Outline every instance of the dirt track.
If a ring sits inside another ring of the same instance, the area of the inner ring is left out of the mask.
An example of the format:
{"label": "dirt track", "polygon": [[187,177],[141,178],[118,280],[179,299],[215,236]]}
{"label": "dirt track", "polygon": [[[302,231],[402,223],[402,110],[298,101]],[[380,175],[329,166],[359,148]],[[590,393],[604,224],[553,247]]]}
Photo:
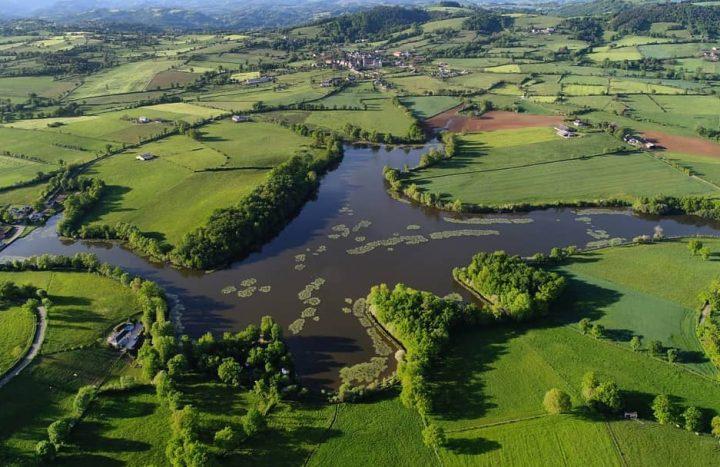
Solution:
{"label": "dirt track", "polygon": [[536,115],[503,111],[491,111],[486,113],[479,117],[458,114],[458,108],[454,108],[430,118],[425,123],[432,128],[440,128],[455,132],[473,132],[523,128],[537,126],[549,126],[562,123],[565,117],[557,116]]}
{"label": "dirt track", "polygon": [[647,139],[655,143],[661,148],[671,152],[693,155],[706,156],[720,158],[720,144],[698,137],[692,137],[672,135],[657,131],[647,131],[642,134]]}

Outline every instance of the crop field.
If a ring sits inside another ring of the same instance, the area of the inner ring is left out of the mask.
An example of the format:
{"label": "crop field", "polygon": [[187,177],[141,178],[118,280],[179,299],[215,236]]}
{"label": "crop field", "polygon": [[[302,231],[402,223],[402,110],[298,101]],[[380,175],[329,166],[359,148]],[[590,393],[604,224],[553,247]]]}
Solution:
{"label": "crop field", "polygon": [[454,18],[429,22],[423,25],[423,32],[434,32],[438,30],[445,29],[451,29],[458,30],[462,29],[463,22],[466,20],[466,17],[457,17],[459,18]]}
{"label": "crop field", "polygon": [[489,89],[501,83],[519,83],[523,79],[521,75],[509,73],[472,73],[470,74],[456,77],[447,81],[463,87],[477,89]]}
{"label": "crop field", "polygon": [[68,163],[84,162],[93,159],[97,153],[105,150],[105,142],[93,138],[51,131],[29,130],[14,128],[0,127],[0,138],[3,142],[3,150],[15,154],[29,157],[35,160],[49,164],[57,164],[60,159]]}
{"label": "crop field", "polygon": [[326,441],[319,446],[310,459],[310,465],[324,466],[329,464],[342,465],[431,465],[436,462],[432,450],[423,445],[421,437],[422,423],[417,413],[402,406],[397,397],[368,404],[346,404],[339,407],[336,423]]}
{"label": "crop field", "polygon": [[33,179],[36,175],[38,171],[49,171],[57,167],[47,164],[34,161],[4,156],[0,156],[0,187],[8,187],[18,183]]}
{"label": "crop field", "polygon": [[143,91],[157,74],[180,64],[180,61],[163,60],[153,61],[149,60],[124,64],[92,76],[86,79],[84,83],[71,94],[71,99],[80,100],[90,97],[112,94],[120,94],[130,92]]}
{"label": "crop field", "polygon": [[36,318],[34,314],[23,307],[19,306],[14,306],[0,309],[0,327],[3,331],[3,338],[0,342],[0,376],[6,373],[12,366],[18,360],[24,355],[31,345],[35,331]]}
{"label": "crop field", "polygon": [[30,93],[34,93],[41,97],[56,98],[73,89],[76,85],[74,81],[70,80],[57,80],[47,76],[38,76],[36,77],[14,77],[0,78],[0,97],[4,99],[8,99],[13,102],[23,102],[27,100]]}
{"label": "crop field", "polygon": [[197,74],[174,70],[165,70],[167,71],[162,71],[155,75],[146,86],[146,90],[164,89],[169,87],[185,85],[193,82],[199,77]]}
{"label": "crop field", "polygon": [[438,94],[442,90],[459,90],[465,88],[462,85],[448,81],[442,81],[433,77],[425,75],[412,75],[408,76],[391,77],[390,80],[400,91],[411,95]]}
{"label": "crop field", "polygon": [[[540,204],[575,201],[585,199],[628,199],[662,193],[679,195],[713,193],[712,187],[689,177],[646,154],[640,153],[612,154],[620,148],[617,141],[604,134],[590,134],[569,140],[564,140],[554,135],[552,129],[537,128],[524,130],[503,130],[490,133],[463,136],[459,155],[438,166],[416,172],[412,179],[417,185],[450,200],[459,199],[466,203],[495,206],[517,203]],[[575,180],[574,184],[567,184],[562,180]]]}
{"label": "crop field", "polygon": [[[654,394],[663,393],[676,397],[680,403],[718,411],[720,391],[713,382],[682,368],[612,343],[583,335],[570,324],[585,316],[598,318],[597,309],[586,304],[580,308],[559,312],[552,324],[541,327],[502,328],[467,332],[454,341],[435,378],[434,420],[446,428],[450,440],[448,448],[441,453],[448,463],[491,463],[506,462],[534,465],[562,463],[562,459],[587,459],[587,464],[620,465],[622,461],[614,447],[609,429],[623,433],[628,438],[620,441],[634,447],[631,452],[622,450],[629,465],[640,465],[648,458],[655,458],[654,442],[671,439],[692,445],[697,451],[691,456],[695,459],[708,459],[716,448],[708,437],[699,437],[672,427],[659,427],[653,423],[626,421],[613,422],[611,427],[581,411],[562,416],[545,416],[542,406],[543,393],[553,386],[570,393],[575,406],[580,404],[580,382],[585,371],[594,371],[612,377],[625,392],[626,406],[649,418],[649,404]],[[619,297],[611,293],[599,291],[594,306],[605,305]],[[593,285],[572,283],[572,289],[581,294],[593,289]],[[552,445],[547,443],[547,432],[554,433]],[[517,374],[523,374],[523,384],[517,385]],[[602,261],[591,266],[602,267]]]}
{"label": "crop field", "polygon": [[676,43],[674,44],[642,45],[638,47],[638,48],[643,57],[649,58],[664,59],[672,58],[695,57],[700,55],[701,50],[710,48],[717,45],[716,44],[704,43]]}
{"label": "crop field", "polygon": [[588,54],[588,57],[594,61],[601,62],[606,59],[612,61],[635,60],[639,60],[643,58],[643,56],[637,47],[632,46],[612,48],[606,46],[594,48],[592,53]]}
{"label": "crop field", "polygon": [[[612,295],[614,300],[595,308],[599,321],[611,333],[616,332],[620,343],[627,345],[628,331],[643,338],[645,342],[658,340],[668,347],[674,347],[688,356],[703,354],[694,332],[700,305],[697,296],[704,284],[709,284],[717,275],[716,261],[703,261],[689,253],[686,241],[672,241],[656,245],[610,248],[582,255],[582,261],[575,262],[562,269],[572,277],[573,284],[578,284],[577,310],[599,303],[601,295]],[[713,376],[718,371],[706,361],[691,358],[685,364],[693,369]],[[703,242],[713,251],[720,249],[720,240],[707,239]],[[671,282],[674,287],[666,287]],[[630,256],[633,263],[627,262]]]}
{"label": "crop field", "polygon": [[[215,209],[232,205],[264,181],[268,170],[295,154],[303,151],[312,152],[308,140],[276,125],[259,122],[234,123],[223,121],[204,127],[201,141],[192,140],[184,136],[174,136],[110,158],[94,165],[88,173],[104,180],[108,186],[108,194],[99,207],[89,214],[87,221],[113,225],[118,222],[129,222],[174,244],[186,233],[203,224]],[[156,155],[156,159],[143,162],[135,160],[135,155],[146,152]],[[192,203],[180,202],[191,199]],[[244,141],[241,146],[236,141]]]}
{"label": "crop field", "polygon": [[411,119],[406,115],[404,111],[393,104],[390,97],[379,102],[377,110],[359,111],[349,111],[338,110],[313,112],[309,114],[305,120],[306,124],[342,131],[345,125],[349,123],[369,131],[376,131],[380,133],[389,133],[395,136],[405,137],[412,123]]}
{"label": "crop field", "polygon": [[[46,139],[52,141],[57,140],[64,144],[64,140],[68,140],[67,146],[82,146],[92,143],[104,151],[106,143],[137,143],[141,140],[152,137],[172,129],[174,122],[182,120],[192,123],[202,119],[212,118],[224,112],[218,110],[186,103],[169,103],[105,113],[100,115],[65,118],[38,119],[15,122],[11,124],[13,128],[26,129],[43,129],[48,131],[34,133],[42,141]],[[147,123],[139,123],[138,118],[143,116],[153,121]],[[22,139],[22,135],[18,133],[18,139]],[[58,126],[49,127],[48,123]],[[73,144],[74,140],[78,140],[78,144]]]}
{"label": "crop field", "polygon": [[412,97],[407,97],[402,99],[403,104],[409,107],[418,118],[426,119],[452,108],[460,104],[461,99],[449,96],[414,96]]}

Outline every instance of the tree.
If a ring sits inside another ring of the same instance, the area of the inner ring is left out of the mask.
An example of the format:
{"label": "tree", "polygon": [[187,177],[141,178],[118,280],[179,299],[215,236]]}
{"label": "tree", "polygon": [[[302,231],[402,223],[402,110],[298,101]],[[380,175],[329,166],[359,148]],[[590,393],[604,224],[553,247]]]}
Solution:
{"label": "tree", "polygon": [[661,394],[654,398],[653,402],[651,407],[653,412],[653,415],[657,422],[661,424],[665,424],[671,422],[673,417],[673,407],[671,402],[667,395]]}
{"label": "tree", "polygon": [[188,365],[187,358],[182,354],[178,354],[169,359],[167,363],[168,373],[171,376],[177,376],[188,369]]}
{"label": "tree", "polygon": [[242,367],[236,360],[230,357],[224,359],[218,368],[218,376],[222,382],[231,386],[238,387],[240,386]]}
{"label": "tree", "polygon": [[706,261],[710,258],[711,254],[711,252],[709,248],[707,247],[702,247],[699,251],[698,253],[701,258]]}
{"label": "tree", "polygon": [[641,339],[639,336],[633,336],[630,342],[630,346],[632,350],[636,352],[640,350],[642,346]]}
{"label": "tree", "polygon": [[177,342],[175,336],[167,336],[161,335],[153,338],[153,346],[158,353],[161,363],[165,363],[177,353]]}
{"label": "tree", "polygon": [[597,323],[592,325],[590,332],[593,337],[597,339],[602,339],[600,338],[604,337],[605,329],[603,325]]}
{"label": "tree", "polygon": [[714,416],[711,421],[711,432],[713,436],[720,438],[720,416]]}
{"label": "tree", "polygon": [[426,446],[434,449],[438,449],[443,447],[446,443],[446,436],[444,430],[440,426],[431,423],[425,427],[422,431],[422,435],[423,441]]}
{"label": "tree", "polygon": [[266,424],[264,418],[260,412],[256,408],[252,408],[241,418],[243,429],[247,437],[251,437],[259,432],[264,429]]}
{"label": "tree", "polygon": [[90,404],[95,398],[97,394],[97,388],[92,385],[87,385],[89,386],[84,386],[79,389],[73,402],[73,407],[75,414],[79,416],[82,415]]}
{"label": "tree", "polygon": [[652,340],[649,345],[649,349],[653,354],[658,355],[662,353],[664,347],[663,346],[661,342],[657,340]]}
{"label": "tree", "polygon": [[701,431],[702,427],[702,413],[698,408],[691,406],[686,409],[683,414],[683,418],[685,422],[685,429],[688,431],[697,432]]}
{"label": "tree", "polygon": [[622,400],[619,388],[615,382],[609,380],[601,383],[596,390],[596,399],[599,404],[598,408],[602,411],[611,412],[616,412],[622,408]]}
{"label": "tree", "polygon": [[556,388],[553,388],[546,392],[543,402],[544,407],[549,414],[557,414],[569,412],[572,407],[570,396],[566,393]]}
{"label": "tree", "polygon": [[673,348],[669,348],[668,350],[667,348],[667,358],[668,362],[673,363],[677,361],[678,357],[678,353],[677,349]]}
{"label": "tree", "polygon": [[579,323],[579,327],[582,333],[587,335],[591,328],[591,322],[589,318],[582,318]]}
{"label": "tree", "polygon": [[149,380],[152,380],[159,370],[161,369],[162,365],[157,351],[146,341],[138,352],[138,361],[142,367],[144,376]]}
{"label": "tree", "polygon": [[216,432],[214,436],[214,441],[216,445],[222,449],[231,450],[236,449],[239,443],[239,435],[229,426],[227,426],[222,429]]}
{"label": "tree", "polygon": [[587,372],[583,377],[581,388],[581,392],[584,399],[589,404],[594,398],[595,394],[595,390],[599,384],[596,374],[593,372]]}
{"label": "tree", "polygon": [[69,418],[62,418],[49,425],[47,430],[49,439],[52,444],[56,447],[62,446],[64,444],[68,437],[72,428],[73,420]]}
{"label": "tree", "polygon": [[696,239],[690,239],[688,243],[688,248],[692,255],[696,256],[700,254],[700,250],[703,248],[703,244],[700,240]]}
{"label": "tree", "polygon": [[38,458],[43,462],[51,462],[55,459],[57,451],[55,445],[49,441],[44,440],[37,443],[35,447],[35,451]]}

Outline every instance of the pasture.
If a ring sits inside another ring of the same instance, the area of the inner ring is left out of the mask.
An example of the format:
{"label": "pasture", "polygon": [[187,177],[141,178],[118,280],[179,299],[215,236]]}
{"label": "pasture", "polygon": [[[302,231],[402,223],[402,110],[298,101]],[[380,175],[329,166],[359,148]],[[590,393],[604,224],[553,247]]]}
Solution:
{"label": "pasture", "polygon": [[91,76],[85,79],[82,85],[73,91],[70,97],[75,100],[81,100],[89,97],[143,91],[158,73],[168,70],[179,65],[181,61],[165,60],[147,60],[123,64]]}
{"label": "pasture", "polygon": [[[108,186],[104,199],[87,217],[86,222],[113,225],[118,222],[134,223],[143,231],[173,244],[180,240],[183,235],[203,224],[216,209],[233,205],[265,180],[268,170],[299,152],[311,152],[310,140],[276,125],[260,122],[234,123],[223,121],[203,127],[201,140],[197,141],[184,136],[173,136],[112,157],[94,165],[87,173],[104,180]],[[156,155],[155,160],[139,161],[135,159],[138,154],[147,152]]]}
{"label": "pasture", "polygon": [[36,317],[34,313],[21,306],[13,306],[0,309],[0,327],[3,331],[3,338],[0,342],[0,375],[4,375],[28,350],[32,342],[35,331],[36,323]]}
{"label": "pasture", "polygon": [[408,106],[417,117],[423,119],[429,118],[454,107],[458,106],[462,101],[458,98],[447,96],[414,96],[400,99],[404,105]]}
{"label": "pasture", "polygon": [[461,137],[458,155],[436,166],[414,172],[409,181],[447,200],[459,199],[463,202],[486,206],[499,206],[525,203],[536,205],[611,199],[631,200],[636,197],[660,194],[676,195],[717,193],[712,187],[692,178],[644,153],[617,152],[625,148],[615,139],[602,133],[588,134],[568,140],[556,136],[551,128],[531,128],[522,130],[502,130],[489,133],[474,134]]}

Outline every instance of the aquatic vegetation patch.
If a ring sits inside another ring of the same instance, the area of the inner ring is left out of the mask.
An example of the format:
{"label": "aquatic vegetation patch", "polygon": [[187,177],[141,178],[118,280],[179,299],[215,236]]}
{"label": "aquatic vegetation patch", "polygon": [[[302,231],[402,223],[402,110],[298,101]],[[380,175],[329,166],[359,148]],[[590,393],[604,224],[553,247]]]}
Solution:
{"label": "aquatic vegetation patch", "polygon": [[597,240],[600,240],[610,238],[610,236],[608,232],[604,230],[598,229],[587,229],[586,231],[587,235]]}
{"label": "aquatic vegetation patch", "polygon": [[399,236],[370,242],[358,247],[346,250],[347,253],[351,255],[365,254],[381,247],[390,247],[401,244],[410,245],[415,245],[429,241],[424,235],[414,235],[412,236]]}
{"label": "aquatic vegetation patch", "polygon": [[352,304],[353,302],[352,298],[346,297],[344,300],[344,302],[348,304]]}
{"label": "aquatic vegetation patch", "polygon": [[311,306],[318,306],[321,302],[322,301],[318,298],[316,297],[312,297],[303,301],[304,304]]}
{"label": "aquatic vegetation patch", "polygon": [[360,220],[356,225],[352,227],[352,232],[357,232],[362,229],[367,228],[372,224],[372,222],[368,220]]}
{"label": "aquatic vegetation patch", "polygon": [[392,348],[386,341],[383,337],[380,331],[374,327],[369,327],[365,330],[371,339],[376,355],[383,356],[389,356],[392,352]]}
{"label": "aquatic vegetation patch", "polygon": [[352,311],[353,310],[349,307],[343,307],[342,309],[343,313],[348,314],[350,314]]}
{"label": "aquatic vegetation patch", "polygon": [[300,264],[296,264],[294,267],[295,270],[300,271],[304,270],[306,266],[305,264],[301,263]]}
{"label": "aquatic vegetation patch", "polygon": [[331,227],[331,231],[336,233],[328,235],[329,238],[334,239],[343,238],[347,238],[351,232],[349,228],[344,224],[339,224]]}
{"label": "aquatic vegetation patch", "polygon": [[306,259],[306,255],[304,254],[299,254],[294,256],[295,260],[295,261],[299,263],[304,262]]}
{"label": "aquatic vegetation patch", "polygon": [[387,368],[387,357],[372,357],[369,362],[365,362],[354,365],[350,367],[345,367],[340,370],[340,376],[343,383],[353,384],[353,382],[362,383],[370,383],[377,380],[380,376]]}
{"label": "aquatic vegetation patch", "polygon": [[493,230],[464,229],[463,229],[462,230],[446,231],[434,232],[430,234],[430,238],[434,240],[447,239],[451,238],[471,236],[473,237],[495,235],[499,235],[499,231]]}
{"label": "aquatic vegetation patch", "polygon": [[593,249],[598,248],[602,248],[610,246],[616,246],[620,245],[625,242],[626,242],[626,238],[619,237],[615,237],[615,238],[599,240],[589,242],[586,244],[586,248]]}
{"label": "aquatic vegetation patch", "polygon": [[249,278],[244,280],[239,284],[244,287],[249,287],[253,286],[257,284],[257,280],[254,278]]}
{"label": "aquatic vegetation patch", "polygon": [[632,212],[630,210],[626,210],[603,208],[588,208],[584,209],[579,209],[574,211],[575,214],[579,216],[605,215],[621,215],[632,216]]}
{"label": "aquatic vegetation patch", "polygon": [[412,231],[415,230],[420,230],[421,228],[421,226],[419,225],[412,224],[407,226],[406,225],[406,230]]}
{"label": "aquatic vegetation patch", "polygon": [[298,334],[303,330],[305,322],[305,319],[301,318],[297,319],[291,323],[288,327],[292,334],[296,335]]}
{"label": "aquatic vegetation patch", "polygon": [[304,301],[310,299],[313,293],[314,292],[320,289],[321,286],[326,282],[324,278],[317,278],[304,287],[304,289],[298,293],[298,300]]}
{"label": "aquatic vegetation patch", "polygon": [[505,224],[526,224],[535,222],[532,218],[493,218],[477,217],[465,218],[443,217],[444,222],[459,224],[482,225]]}
{"label": "aquatic vegetation patch", "polygon": [[221,289],[221,293],[226,295],[231,294],[237,291],[237,288],[234,286],[230,285]]}
{"label": "aquatic vegetation patch", "polygon": [[238,291],[237,293],[238,297],[243,298],[248,298],[252,296],[258,288],[255,286],[250,286]]}
{"label": "aquatic vegetation patch", "polygon": [[353,315],[359,318],[361,317],[365,317],[366,308],[367,306],[366,301],[364,298],[360,298],[354,302],[353,307],[352,306]]}
{"label": "aquatic vegetation patch", "polygon": [[348,206],[347,205],[340,208],[338,212],[341,214],[345,214],[351,216],[355,215],[354,214],[354,210]]}
{"label": "aquatic vegetation patch", "polygon": [[258,290],[263,293],[268,293],[271,291],[271,287],[270,285],[266,285],[264,286],[260,286]]}
{"label": "aquatic vegetation patch", "polygon": [[313,321],[318,322],[320,319],[320,317],[316,315],[317,316],[313,316]]}
{"label": "aquatic vegetation patch", "polygon": [[310,318],[316,315],[317,309],[313,307],[306,307],[301,313],[301,317],[304,318]]}
{"label": "aquatic vegetation patch", "polygon": [[580,222],[588,224],[590,224],[592,221],[591,217],[585,216],[579,216],[581,217],[576,217],[575,220],[576,222]]}
{"label": "aquatic vegetation patch", "polygon": [[356,236],[355,239],[356,242],[360,242],[360,243],[365,241],[366,239],[366,237],[364,236]]}

